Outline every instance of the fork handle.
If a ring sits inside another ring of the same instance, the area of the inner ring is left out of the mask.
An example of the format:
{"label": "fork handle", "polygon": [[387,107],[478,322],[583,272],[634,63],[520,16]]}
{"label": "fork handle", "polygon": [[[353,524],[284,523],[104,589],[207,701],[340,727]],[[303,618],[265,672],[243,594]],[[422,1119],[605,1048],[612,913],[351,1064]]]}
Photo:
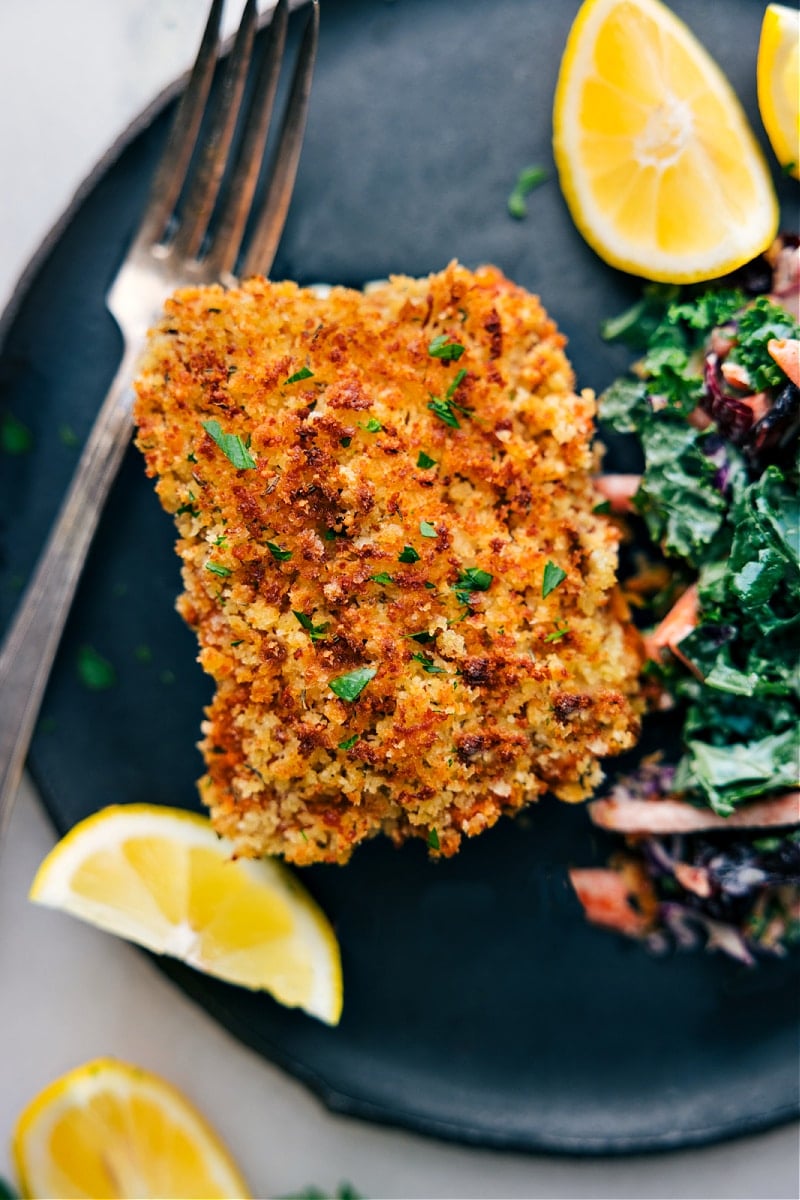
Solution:
{"label": "fork handle", "polygon": [[3,839],[47,682],[76,589],[106,498],[130,440],[132,425],[130,393],[137,353],[126,343],[122,359],[83,451],[67,493],[0,652],[0,845]]}

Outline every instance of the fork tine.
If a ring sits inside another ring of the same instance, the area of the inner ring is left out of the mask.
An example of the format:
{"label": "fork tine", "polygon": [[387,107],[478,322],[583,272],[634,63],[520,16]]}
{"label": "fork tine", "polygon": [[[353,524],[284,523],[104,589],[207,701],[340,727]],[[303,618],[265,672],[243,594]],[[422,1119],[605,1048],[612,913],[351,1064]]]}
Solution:
{"label": "fork tine", "polygon": [[224,173],[248,74],[257,18],[256,0],[247,0],[219,92],[215,99],[209,134],[204,140],[202,156],[192,177],[180,216],[180,225],[169,252],[179,259],[189,259],[197,255],[209,224]]}
{"label": "fork tine", "polygon": [[288,21],[288,0],[279,0],[272,15],[268,34],[260,59],[253,97],[231,177],[227,185],[219,219],[213,237],[213,244],[205,260],[205,273],[219,277],[232,275],[262,164],[284,51]]}
{"label": "fork tine", "polygon": [[290,94],[275,154],[269,173],[270,182],[264,205],[254,230],[242,273],[244,277],[255,274],[267,274],[272,266],[290,202],[303,140],[318,42],[319,24],[319,0],[312,0],[311,12],[308,17],[292,81]]}
{"label": "fork tine", "polygon": [[157,242],[162,236],[184,182],[199,131],[215,68],[224,0],[213,0],[196,59],[186,88],[181,97],[170,132],[152,183],[147,206],[136,239],[141,243]]}

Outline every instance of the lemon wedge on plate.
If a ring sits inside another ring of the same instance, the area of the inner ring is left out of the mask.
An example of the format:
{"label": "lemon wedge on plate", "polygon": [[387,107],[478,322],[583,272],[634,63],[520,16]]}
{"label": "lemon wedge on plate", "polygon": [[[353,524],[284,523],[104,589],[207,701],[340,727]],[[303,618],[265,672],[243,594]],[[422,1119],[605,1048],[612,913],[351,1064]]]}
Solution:
{"label": "lemon wedge on plate", "polygon": [[796,178],[800,178],[800,11],[781,5],[769,4],[763,18],[757,58],[757,84],[759,107],[764,127],[777,158],[783,168]]}
{"label": "lemon wedge on plate", "polygon": [[564,195],[576,225],[598,254],[611,265],[653,280],[679,283],[710,279],[729,272],[763,251],[774,238],[778,222],[778,205],[767,166],[738,101],[723,73],[690,31],[660,0],[585,0],[567,38],[554,100],[554,153]]}
{"label": "lemon wedge on plate", "polygon": [[208,974],[253,989],[269,991],[281,1004],[299,1008],[329,1024],[337,1024],[342,1008],[342,976],[338,942],[326,917],[296,877],[278,861],[233,859],[233,846],[217,836],[206,818],[178,809],[143,804],[107,807],[75,826],[53,849],[39,868],[30,891],[31,900],[61,910],[161,954],[172,956]]}
{"label": "lemon wedge on plate", "polygon": [[24,1194],[30,1197],[91,1198],[144,1200],[148,1198],[210,1197],[247,1198],[251,1192],[216,1133],[176,1088],[154,1074],[113,1059],[101,1058],[74,1069],[47,1086],[21,1113],[13,1133],[12,1150]]}

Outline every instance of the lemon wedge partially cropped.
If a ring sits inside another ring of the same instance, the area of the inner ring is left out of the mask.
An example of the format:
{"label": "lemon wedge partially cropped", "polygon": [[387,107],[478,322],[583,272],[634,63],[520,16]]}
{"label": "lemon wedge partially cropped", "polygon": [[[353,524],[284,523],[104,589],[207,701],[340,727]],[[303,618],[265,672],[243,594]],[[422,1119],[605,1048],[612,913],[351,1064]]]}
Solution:
{"label": "lemon wedge partially cropped", "polygon": [[105,1057],[76,1068],[47,1086],[21,1113],[13,1133],[12,1150],[24,1194],[29,1197],[90,1198],[144,1200],[148,1198],[249,1198],[247,1185],[214,1130],[176,1088],[151,1072]]}
{"label": "lemon wedge partially cropped", "polygon": [[614,266],[659,282],[693,282],[717,277],[753,258],[770,244],[778,225],[778,205],[767,166],[735,94],[718,67],[687,27],[659,0],[585,0],[567,38],[554,100],[554,151],[562,189],[576,225],[600,256]]}
{"label": "lemon wedge partially cropped", "polygon": [[800,11],[771,3],[764,13],[757,57],[757,84],[759,108],[764,126],[776,156],[783,169],[800,180]]}
{"label": "lemon wedge partially cropped", "polygon": [[64,911],[161,954],[173,956],[206,973],[249,988],[267,990],[283,1005],[299,1007],[328,1024],[337,1024],[342,1008],[342,979],[339,946],[328,920],[296,877],[278,861],[233,859],[233,846],[216,835],[207,818],[177,809],[142,804],[109,807],[84,820],[56,845],[39,868],[29,894],[33,901]]}

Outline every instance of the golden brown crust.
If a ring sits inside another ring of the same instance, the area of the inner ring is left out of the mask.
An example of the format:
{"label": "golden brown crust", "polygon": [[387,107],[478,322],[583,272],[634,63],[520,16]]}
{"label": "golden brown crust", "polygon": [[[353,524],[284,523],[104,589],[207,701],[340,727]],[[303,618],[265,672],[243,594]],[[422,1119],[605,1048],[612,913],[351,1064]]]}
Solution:
{"label": "golden brown crust", "polygon": [[[165,508],[176,515],[185,589],[178,608],[200,637],[200,661],[217,683],[201,743],[208,771],[200,787],[218,830],[233,838],[241,854],[279,854],[296,863],[346,860],[356,843],[382,829],[399,842],[413,834],[428,838],[444,854],[548,790],[570,802],[589,796],[601,777],[598,758],[630,747],[638,731],[638,645],[615,587],[617,532],[594,508],[593,396],[575,393],[562,337],[537,300],[488,266],[473,273],[455,264],[425,280],[397,277],[364,293],[336,288],[323,298],[290,284],[253,279],[237,290],[187,289],[173,297],[151,339],[137,389],[138,442]],[[255,467],[238,469],[202,424],[213,420],[248,447]],[[355,701],[337,698],[329,682],[362,667],[376,671]],[[437,359],[428,349],[439,336],[465,348],[458,360]],[[544,597],[543,574],[549,561],[567,575]],[[473,567],[492,576],[489,588],[471,590],[464,572]],[[418,467],[420,451],[436,463]]]}

